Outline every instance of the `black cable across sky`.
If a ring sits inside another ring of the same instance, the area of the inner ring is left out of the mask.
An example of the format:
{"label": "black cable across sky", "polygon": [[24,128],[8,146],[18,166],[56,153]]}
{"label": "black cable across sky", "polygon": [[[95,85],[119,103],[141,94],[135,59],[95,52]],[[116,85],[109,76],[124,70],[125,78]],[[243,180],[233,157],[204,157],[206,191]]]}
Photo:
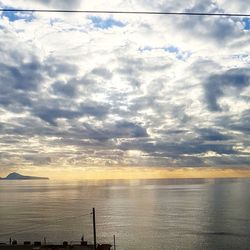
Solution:
{"label": "black cable across sky", "polygon": [[106,10],[75,10],[55,9],[20,9],[4,8],[0,8],[0,11],[7,12],[30,12],[51,13],[76,13],[97,14],[126,14],[147,15],[171,15],[192,16],[209,16],[240,17],[250,17],[250,14],[236,13],[215,13],[195,12],[176,12],[156,11],[126,11]]}

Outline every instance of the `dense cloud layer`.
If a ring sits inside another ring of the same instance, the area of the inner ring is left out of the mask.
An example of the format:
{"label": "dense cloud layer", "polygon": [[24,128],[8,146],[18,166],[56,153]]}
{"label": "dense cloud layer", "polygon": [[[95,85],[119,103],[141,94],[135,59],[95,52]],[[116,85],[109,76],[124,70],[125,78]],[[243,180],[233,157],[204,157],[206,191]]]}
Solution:
{"label": "dense cloud layer", "polygon": [[[0,25],[0,51],[1,55],[0,74],[0,170],[48,166],[56,167],[81,166],[207,166],[250,166],[250,111],[249,107],[250,93],[249,46],[250,32],[249,19],[226,17],[199,17],[104,15],[74,15],[6,12],[1,14]],[[243,1],[192,1],[188,3],[181,1],[140,1],[121,2],[110,3],[110,9],[135,10],[158,10],[216,12],[229,12],[250,11],[249,6]],[[91,9],[104,9],[99,1],[89,4],[84,1],[55,1],[41,0],[34,2],[23,0],[9,1],[1,0],[0,6],[34,8]]]}
{"label": "dense cloud layer", "polygon": [[218,104],[220,99],[227,94],[231,96],[239,95],[244,89],[250,86],[250,70],[248,69],[241,68],[237,68],[235,69],[231,69],[225,72],[226,73],[215,74],[210,75],[206,81],[204,86],[205,90],[205,97],[208,107],[209,111],[222,111],[222,107]]}

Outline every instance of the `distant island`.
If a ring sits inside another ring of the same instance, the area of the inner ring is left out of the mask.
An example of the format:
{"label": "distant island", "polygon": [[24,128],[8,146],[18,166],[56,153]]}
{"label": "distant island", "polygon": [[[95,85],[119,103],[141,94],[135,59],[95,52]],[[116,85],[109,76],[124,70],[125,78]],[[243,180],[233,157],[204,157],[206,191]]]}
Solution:
{"label": "distant island", "polygon": [[0,180],[47,180],[50,178],[45,177],[29,176],[25,176],[15,172],[14,172],[12,173],[11,173],[4,178],[0,178]]}

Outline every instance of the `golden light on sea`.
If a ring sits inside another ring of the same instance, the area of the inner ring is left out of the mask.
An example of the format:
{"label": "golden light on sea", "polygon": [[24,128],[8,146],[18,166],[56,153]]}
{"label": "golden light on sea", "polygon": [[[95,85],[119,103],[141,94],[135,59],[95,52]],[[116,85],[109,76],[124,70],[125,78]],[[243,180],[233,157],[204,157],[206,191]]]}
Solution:
{"label": "golden light on sea", "polygon": [[73,180],[96,179],[160,179],[183,178],[239,178],[250,177],[250,168],[218,168],[214,167],[194,168],[190,167],[186,168],[156,167],[99,167],[77,168],[73,168],[59,169],[61,168],[54,169],[46,167],[42,169],[37,168],[27,169],[23,169],[20,173],[25,175],[44,176],[49,177],[50,179]]}

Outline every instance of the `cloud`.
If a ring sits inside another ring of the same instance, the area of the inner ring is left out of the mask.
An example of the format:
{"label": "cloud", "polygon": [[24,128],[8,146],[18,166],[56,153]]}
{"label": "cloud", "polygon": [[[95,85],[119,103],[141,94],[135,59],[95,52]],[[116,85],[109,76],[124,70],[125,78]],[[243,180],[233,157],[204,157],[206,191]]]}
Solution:
{"label": "cloud", "polygon": [[218,126],[220,126],[225,129],[225,128],[230,130],[231,131],[236,131],[241,132],[244,136],[245,134],[245,139],[241,138],[242,142],[245,141],[245,143],[248,139],[248,136],[250,132],[250,127],[249,123],[250,119],[250,110],[248,109],[246,109],[240,114],[236,116],[223,116],[218,118],[215,124]]}
{"label": "cloud", "polygon": [[24,155],[24,160],[28,161],[35,165],[44,165],[48,166],[46,165],[50,164],[51,160],[51,158],[47,156],[43,156],[36,154],[32,154],[28,155]]}
{"label": "cloud", "polygon": [[[175,35],[176,42],[171,44],[173,45],[182,44],[181,48],[184,47],[183,40],[183,36],[194,44],[196,44],[198,50],[202,48],[206,48],[212,50],[216,47],[220,49],[224,46],[223,49],[231,47],[233,42],[239,41],[243,40],[246,35],[244,31],[244,25],[241,18],[229,17],[222,17],[200,16],[177,16],[177,17],[162,19],[162,20],[168,27],[168,33],[170,29],[171,31],[178,30]],[[188,4],[183,4],[179,10],[181,12],[221,13],[230,12],[235,12],[234,9],[230,11],[226,11],[224,4],[221,4],[220,1],[206,1],[206,4],[204,1],[196,0],[197,1],[192,1]],[[173,4],[172,8],[176,11],[175,7],[179,6]],[[192,50],[195,50],[195,47],[187,46],[188,48],[192,47]]]}
{"label": "cloud", "polygon": [[86,116],[91,116],[99,118],[106,116],[108,112],[108,108],[107,106],[103,106],[95,103],[83,103],[77,108],[79,109],[67,109],[58,107],[58,108],[55,107],[51,108],[47,106],[42,106],[34,107],[32,113],[33,111],[33,115],[38,117],[44,121],[47,122],[52,125],[56,125],[56,121],[58,118],[62,118],[70,120],[81,117]]}
{"label": "cloud", "polygon": [[61,81],[58,81],[53,84],[52,89],[54,94],[60,94],[66,97],[75,97],[77,94],[77,90],[75,85],[69,83],[65,83]]}
{"label": "cloud", "polygon": [[[60,8],[65,8],[65,9],[78,7],[80,5],[81,1],[79,0],[73,0],[69,2],[70,1],[64,0],[63,0],[59,2],[55,0],[38,0],[34,3],[35,2],[31,3],[30,1],[26,0],[18,0],[14,2],[16,3],[12,3],[16,6],[23,6],[21,7],[27,6],[27,7],[40,5],[41,6],[45,6],[49,8],[49,7]],[[4,0],[2,1],[1,1],[3,5],[10,6],[9,2]]]}
{"label": "cloud", "polygon": [[110,79],[112,77],[112,73],[108,70],[106,68],[102,68],[98,67],[100,68],[95,68],[90,72],[95,75],[100,76],[106,79]]}
{"label": "cloud", "polygon": [[[43,167],[47,165],[53,168],[73,166],[79,167],[116,165],[121,166],[221,166],[248,166],[250,161],[249,134],[249,104],[250,96],[249,73],[249,41],[248,20],[239,18],[223,17],[191,17],[124,15],[88,15],[54,14],[53,17],[44,13],[13,13],[13,17],[6,13],[1,13],[0,44],[1,59],[0,68],[0,169]],[[141,9],[147,10],[223,12],[248,8],[243,1],[193,1],[186,3],[182,1],[164,1],[156,2],[140,0],[135,2],[109,2],[109,8],[129,10]],[[36,8],[101,9],[104,5],[99,1],[94,2],[72,1],[28,1],[20,0],[12,2],[3,0],[0,6]]]}
{"label": "cloud", "polygon": [[53,57],[54,56],[49,56],[44,62],[43,68],[44,66],[44,71],[51,77],[55,77],[59,75],[68,75],[72,76],[73,75],[77,75],[78,69],[77,65],[70,63],[66,62],[63,60],[62,59]]}
{"label": "cloud", "polygon": [[0,66],[1,73],[0,78],[1,76],[0,80],[2,84],[8,81],[8,87],[12,88],[16,90],[25,91],[36,91],[38,87],[40,82],[43,80],[43,76],[41,72],[41,64],[35,60],[34,61],[26,63],[13,66],[7,65],[5,63],[1,63]]}
{"label": "cloud", "polygon": [[34,111],[34,115],[37,116],[46,122],[50,123],[52,125],[56,125],[56,124],[55,120],[58,118],[63,118],[72,119],[76,117],[80,116],[80,112],[72,110],[63,109],[59,109],[43,107],[39,107]]}
{"label": "cloud", "polygon": [[187,155],[193,156],[211,151],[220,154],[237,154],[232,145],[223,144],[209,143],[205,143],[200,140],[189,140],[181,143],[175,142],[166,142],[162,141],[154,142],[141,141],[138,145],[137,143],[126,142],[120,145],[121,149],[128,150],[140,150],[154,156],[163,157],[178,158],[182,156],[189,156]]}
{"label": "cloud", "polygon": [[245,13],[249,12],[250,9],[249,6],[246,1],[242,0],[233,0],[229,2],[230,1],[222,0],[217,0],[218,4],[222,6],[222,8],[229,12],[233,12],[232,11],[236,12],[240,12]]}
{"label": "cloud", "polygon": [[116,123],[106,123],[102,126],[98,128],[98,127],[85,123],[83,124],[81,129],[76,132],[83,134],[82,135],[85,139],[106,140],[120,138],[135,138],[148,137],[148,135],[146,129],[137,124],[131,123],[133,122],[124,121],[120,121]]}
{"label": "cloud", "polygon": [[202,140],[209,141],[226,141],[232,139],[232,136],[225,134],[223,134],[219,132],[214,129],[210,129],[212,128],[208,129],[198,129],[198,133],[200,134]]}
{"label": "cloud", "polygon": [[211,75],[207,78],[204,85],[205,99],[207,103],[207,106],[210,111],[222,111],[223,109],[218,102],[219,102],[220,98],[228,94],[229,95],[236,95],[238,94],[248,86],[249,86],[250,82],[250,71],[247,69],[238,68],[234,69],[231,69],[223,73]]}
{"label": "cloud", "polygon": [[[76,7],[80,5],[81,1],[79,0],[73,0],[69,2],[70,1],[64,0],[63,0],[59,2],[55,0],[38,0],[38,2],[44,5],[49,6],[65,8],[68,9],[66,8]],[[28,2],[27,0],[25,1]]]}

